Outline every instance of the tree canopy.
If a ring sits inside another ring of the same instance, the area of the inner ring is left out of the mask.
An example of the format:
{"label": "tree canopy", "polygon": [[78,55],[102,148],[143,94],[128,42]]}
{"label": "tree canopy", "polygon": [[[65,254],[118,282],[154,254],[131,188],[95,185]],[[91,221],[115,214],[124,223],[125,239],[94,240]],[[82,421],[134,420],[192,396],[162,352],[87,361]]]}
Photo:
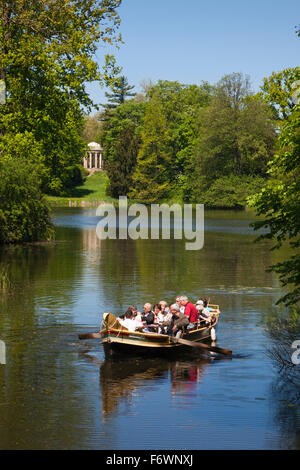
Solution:
{"label": "tree canopy", "polygon": [[16,133],[24,134],[29,131],[41,147],[42,163],[44,168],[42,184],[45,191],[59,194],[64,191],[65,181],[69,179],[68,172],[73,172],[75,167],[80,164],[85,146],[82,138],[83,120],[82,107],[89,108],[92,103],[85,89],[86,82],[97,80],[101,82],[109,80],[109,71],[114,69],[114,62],[110,56],[103,57],[105,66],[102,71],[94,59],[94,55],[99,42],[112,43],[121,40],[116,34],[120,19],[116,10],[122,0],[80,0],[73,2],[66,0],[38,0],[32,1],[22,0],[14,1],[10,0],[0,2],[0,77],[6,85],[6,104],[0,106],[0,123],[1,135],[8,134],[13,138]]}

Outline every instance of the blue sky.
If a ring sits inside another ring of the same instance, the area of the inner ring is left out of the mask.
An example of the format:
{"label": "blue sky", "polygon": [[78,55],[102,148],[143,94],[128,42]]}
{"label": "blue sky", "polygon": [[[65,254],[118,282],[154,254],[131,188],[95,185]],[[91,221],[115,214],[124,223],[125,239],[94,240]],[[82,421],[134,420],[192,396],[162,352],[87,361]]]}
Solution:
{"label": "blue sky", "polygon": [[[300,23],[300,0],[254,0],[250,1],[240,0],[123,0],[119,12],[121,19],[120,30],[124,43],[119,50],[100,47],[97,52],[97,59],[101,64],[105,53],[115,53],[118,64],[123,67],[122,74],[126,76],[131,84],[136,86],[135,91],[140,91],[140,82],[144,79],[151,79],[155,82],[160,79],[199,84],[204,80],[215,83],[226,73],[239,72],[250,75],[254,91],[258,90],[264,77],[284,68],[299,66],[300,40],[295,33],[295,26]],[[95,103],[105,103],[105,89],[101,89],[97,83],[86,86]]]}

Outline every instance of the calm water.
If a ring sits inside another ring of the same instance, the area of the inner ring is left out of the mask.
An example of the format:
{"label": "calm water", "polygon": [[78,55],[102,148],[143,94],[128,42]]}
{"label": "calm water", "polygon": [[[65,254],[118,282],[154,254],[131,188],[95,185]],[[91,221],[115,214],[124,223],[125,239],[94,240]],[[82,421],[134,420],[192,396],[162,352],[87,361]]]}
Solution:
{"label": "calm water", "polygon": [[[277,390],[277,373],[270,358],[266,353],[270,340],[267,329],[275,309],[274,305],[280,293],[278,281],[275,275],[265,272],[265,267],[276,261],[276,255],[270,254],[268,242],[253,246],[254,237],[248,226],[251,216],[247,213],[221,212],[205,212],[205,247],[197,252],[184,250],[184,240],[97,240],[95,233],[96,218],[92,210],[70,209],[56,211],[57,243],[48,245],[40,244],[1,249],[0,264],[12,284],[1,294],[0,337],[7,344],[7,365],[0,365],[0,449],[290,449],[300,448],[300,410]],[[222,311],[216,344],[234,350],[233,359],[202,356],[192,350],[189,357],[166,360],[134,358],[120,361],[105,360],[102,348],[96,340],[79,342],[76,335],[81,332],[97,331],[103,311],[122,312],[133,302],[141,308],[145,301],[174,300],[177,294],[184,294],[196,301],[200,296],[210,297],[212,303],[219,303]]]}

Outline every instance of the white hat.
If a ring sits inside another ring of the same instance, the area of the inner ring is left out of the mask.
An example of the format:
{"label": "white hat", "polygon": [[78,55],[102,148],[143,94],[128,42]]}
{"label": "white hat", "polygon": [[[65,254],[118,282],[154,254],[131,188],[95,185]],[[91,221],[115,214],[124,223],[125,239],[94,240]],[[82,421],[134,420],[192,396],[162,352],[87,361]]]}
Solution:
{"label": "white hat", "polygon": [[196,303],[196,305],[204,305],[204,302],[202,300],[198,300]]}

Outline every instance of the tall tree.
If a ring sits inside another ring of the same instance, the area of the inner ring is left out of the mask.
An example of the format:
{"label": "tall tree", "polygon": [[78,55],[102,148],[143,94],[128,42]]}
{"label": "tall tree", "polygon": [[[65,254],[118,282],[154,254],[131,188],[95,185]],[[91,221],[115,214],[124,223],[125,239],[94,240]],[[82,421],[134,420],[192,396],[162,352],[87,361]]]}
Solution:
{"label": "tall tree", "polygon": [[107,172],[110,182],[107,188],[107,194],[116,198],[127,195],[132,185],[132,176],[135,169],[140,142],[140,136],[136,132],[136,128],[133,122],[127,122],[127,123],[120,132],[114,146],[114,159],[107,162],[106,167]]}
{"label": "tall tree", "polygon": [[133,177],[133,186],[129,196],[134,199],[146,203],[153,203],[168,195],[171,170],[171,158],[170,137],[167,122],[162,103],[158,95],[154,94],[151,100],[147,103],[142,134],[142,142],[137,159],[137,165]]}
{"label": "tall tree", "polygon": [[61,192],[64,187],[64,175],[80,162],[84,146],[81,136],[83,121],[81,106],[89,107],[92,103],[85,89],[85,82],[96,80],[104,82],[108,77],[105,70],[109,70],[112,62],[110,56],[106,57],[106,68],[102,72],[93,57],[99,41],[112,43],[119,40],[115,33],[120,21],[117,10],[122,0],[79,0],[75,2],[67,0],[9,0],[0,2],[0,78],[6,83],[7,95],[6,104],[1,106],[0,122],[1,134],[9,134],[31,132],[36,142],[42,144],[43,163],[45,167],[43,186],[47,191]]}
{"label": "tall tree", "polygon": [[262,94],[263,98],[273,109],[275,119],[279,122],[288,118],[294,106],[293,97],[293,84],[298,80],[300,80],[300,66],[295,68],[291,68],[285,69],[279,72],[273,72],[271,76],[267,78],[264,78],[262,89]]}
{"label": "tall tree", "polygon": [[264,228],[268,230],[257,239],[271,239],[274,243],[273,249],[279,249],[285,241],[292,248],[292,255],[286,260],[271,266],[272,270],[278,273],[283,286],[289,286],[289,291],[277,301],[288,305],[299,304],[300,298],[300,258],[299,254],[300,242],[300,148],[300,104],[296,104],[289,116],[282,126],[279,141],[280,147],[270,166],[270,179],[261,192],[249,200],[251,204],[264,219],[259,221],[254,224],[255,229]]}
{"label": "tall tree", "polygon": [[125,76],[121,76],[113,80],[111,86],[110,86],[112,93],[105,92],[105,95],[108,99],[108,104],[104,105],[106,110],[110,110],[115,109],[119,105],[124,103],[127,97],[132,97],[136,95],[130,91],[136,87],[129,85],[128,80]]}
{"label": "tall tree", "polygon": [[[273,147],[276,136],[269,107],[259,96],[252,95],[248,77],[244,77],[240,74],[232,74],[224,77],[218,84],[213,98],[210,105],[199,112],[199,135],[194,144],[194,159],[192,163],[191,188],[188,195],[194,200],[206,203],[212,199],[209,194],[220,177],[220,185],[225,177],[236,176],[232,181],[228,180],[226,192],[230,188],[228,196],[230,200],[230,191],[235,191],[231,185],[236,185],[239,177],[252,176],[262,177],[266,175],[267,164],[273,153]],[[215,200],[216,205],[222,206],[222,201]],[[244,189],[253,183],[250,179]],[[237,198],[242,202],[240,191]],[[245,185],[245,179],[242,180],[241,185]],[[247,195],[247,191],[244,196],[244,204]]]}

